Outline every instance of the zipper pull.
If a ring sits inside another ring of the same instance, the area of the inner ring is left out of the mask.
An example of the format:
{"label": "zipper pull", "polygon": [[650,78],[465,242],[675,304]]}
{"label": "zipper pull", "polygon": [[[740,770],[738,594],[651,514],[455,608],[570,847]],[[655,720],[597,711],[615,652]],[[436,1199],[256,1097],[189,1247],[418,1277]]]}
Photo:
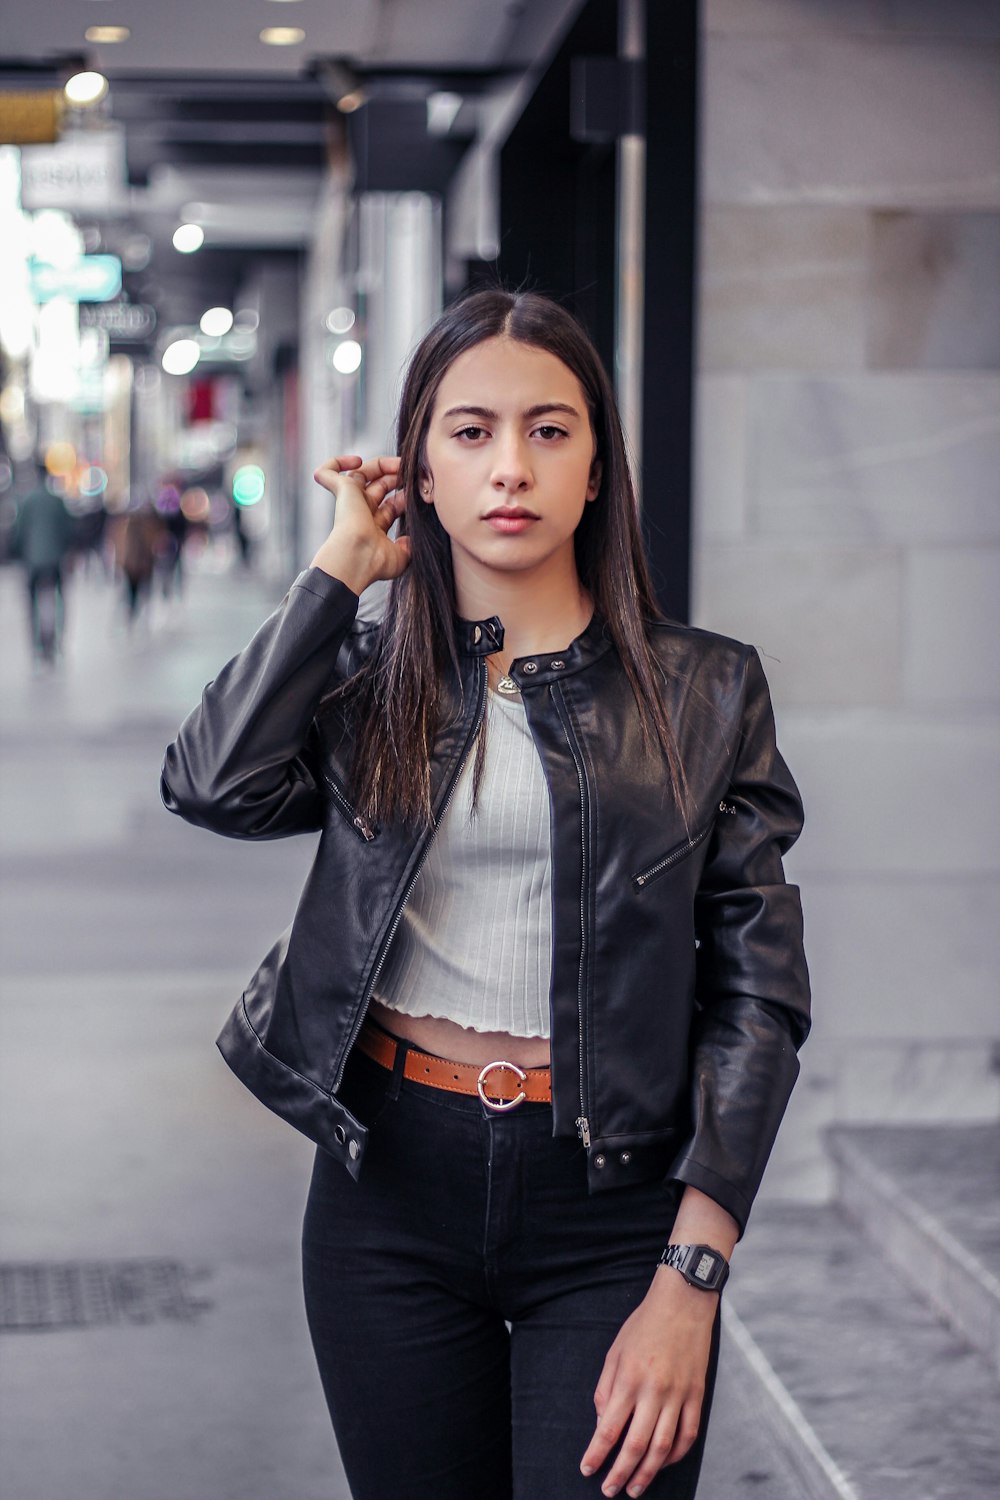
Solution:
{"label": "zipper pull", "polygon": [[370,826],[361,815],[356,815],[352,821],[355,827],[366,841],[370,842],[374,840],[375,835]]}
{"label": "zipper pull", "polygon": [[587,1117],[581,1116],[575,1122],[579,1136],[585,1148],[589,1149],[591,1144],[591,1139],[589,1123]]}

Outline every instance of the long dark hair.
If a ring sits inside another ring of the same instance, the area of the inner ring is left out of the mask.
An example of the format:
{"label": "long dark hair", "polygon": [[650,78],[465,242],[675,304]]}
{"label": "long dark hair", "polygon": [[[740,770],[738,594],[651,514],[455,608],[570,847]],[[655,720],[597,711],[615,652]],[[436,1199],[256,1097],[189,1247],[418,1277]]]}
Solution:
{"label": "long dark hair", "polygon": [[[429,475],[425,441],[442,376],[458,356],[487,339],[503,336],[553,354],[573,372],[582,387],[594,432],[602,479],[596,500],[587,504],[574,537],[579,578],[605,623],[636,696],[644,739],[658,742],[666,757],[675,794],[684,811],[684,779],[660,690],[663,674],[645,634],[646,621],[663,618],[653,592],[639,523],[638,508],[613,390],[598,354],[581,326],[562,306],[537,293],[489,289],[470,294],[448,308],[420,343],[407,370],[398,415],[399,485],[413,498]],[[432,504],[408,503],[403,524],[411,540],[412,564],[391,586],[371,659],[332,695],[349,705],[356,727],[352,780],[355,799],[373,823],[397,817],[427,826],[432,820],[429,760],[444,706],[444,679],[458,671],[451,544]]]}

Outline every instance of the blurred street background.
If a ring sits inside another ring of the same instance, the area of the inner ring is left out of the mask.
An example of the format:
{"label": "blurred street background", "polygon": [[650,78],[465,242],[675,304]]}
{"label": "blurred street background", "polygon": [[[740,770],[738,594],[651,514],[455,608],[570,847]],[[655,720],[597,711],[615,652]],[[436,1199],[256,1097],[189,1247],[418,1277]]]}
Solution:
{"label": "blurred street background", "polygon": [[47,0],[0,17],[0,1185],[0,1494],[26,1500],[348,1500],[300,1308],[298,1234],[312,1151],[239,1088],[212,1040],[261,955],[292,916],[311,841],[248,847],[187,828],[161,811],[156,784],[163,748],[207,681],[277,602],[330,524],[329,500],[310,475],[333,452],[389,452],[400,365],[442,305],[465,289],[496,278],[553,292],[583,318],[615,377],[638,475],[656,579],[668,613],[757,644],[772,684],[780,742],[807,802],[807,829],[788,866],[802,887],[817,1018],[798,1087],[728,1289],[722,1375],[700,1496],[712,1500],[990,1500],[1000,1484],[1000,858],[1000,2],[992,0],[335,0],[257,0],[248,8],[130,0]]}

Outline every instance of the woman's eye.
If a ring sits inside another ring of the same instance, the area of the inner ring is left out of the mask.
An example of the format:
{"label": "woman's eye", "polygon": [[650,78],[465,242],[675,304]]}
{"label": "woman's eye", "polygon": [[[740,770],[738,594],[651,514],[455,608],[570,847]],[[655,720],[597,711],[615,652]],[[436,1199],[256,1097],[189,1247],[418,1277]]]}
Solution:
{"label": "woman's eye", "polygon": [[477,440],[486,434],[486,429],[480,426],[473,425],[462,428],[456,433],[456,437],[467,439],[471,441]]}
{"label": "woman's eye", "polygon": [[536,434],[547,441],[551,441],[567,436],[565,430],[551,424],[545,424],[535,429]]}

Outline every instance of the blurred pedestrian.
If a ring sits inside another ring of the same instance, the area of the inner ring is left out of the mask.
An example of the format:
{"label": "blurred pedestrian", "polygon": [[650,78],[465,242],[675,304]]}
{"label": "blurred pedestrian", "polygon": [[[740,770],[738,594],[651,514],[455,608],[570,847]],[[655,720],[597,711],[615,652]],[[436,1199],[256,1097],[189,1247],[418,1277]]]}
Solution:
{"label": "blurred pedestrian", "polygon": [[38,464],[35,486],[22,499],[17,509],[12,538],[12,554],[19,559],[25,571],[27,588],[32,651],[37,661],[52,665],[60,649],[65,627],[64,574],[66,559],[74,538],[74,523],[62,499],[53,489],[44,465]]}
{"label": "blurred pedestrian", "polygon": [[125,599],[127,620],[130,627],[135,624],[148,597],[164,528],[151,503],[145,502],[138,507],[125,513],[121,520],[117,535],[118,562],[125,584]]}
{"label": "blurred pedestrian", "polygon": [[248,569],[252,566],[253,558],[253,545],[252,538],[247,528],[246,519],[243,506],[235,504],[233,508],[232,524],[237,544],[241,565]]}
{"label": "blurred pedestrian", "polygon": [[[781,857],[801,828],[801,801],[776,745],[765,674],[752,647],[664,620],[651,590],[622,432],[609,381],[592,345],[564,308],[535,294],[477,293],[447,311],[417,348],[402,392],[398,457],[330,459],[315,476],[337,499],[333,530],[254,641],[216,676],[165,757],[162,794],[169,808],[230,837],[261,838],[324,830],[293,926],[263,962],[219,1039],[225,1058],[256,1095],[318,1143],[303,1239],[307,1317],[354,1500],[596,1500],[598,1493],[690,1500],[697,1483],[718,1350],[719,1296],[797,1072],[796,1051],[810,1025],[798,892],[783,880]],[[357,625],[358,597],[376,580],[392,582],[382,623]]]}
{"label": "blurred pedestrian", "polygon": [[179,599],[183,592],[185,577],[184,554],[189,524],[182,508],[180,491],[174,482],[164,481],[157,495],[155,510],[161,521],[161,529],[157,544],[156,570],[159,578],[160,591],[164,600]]}

